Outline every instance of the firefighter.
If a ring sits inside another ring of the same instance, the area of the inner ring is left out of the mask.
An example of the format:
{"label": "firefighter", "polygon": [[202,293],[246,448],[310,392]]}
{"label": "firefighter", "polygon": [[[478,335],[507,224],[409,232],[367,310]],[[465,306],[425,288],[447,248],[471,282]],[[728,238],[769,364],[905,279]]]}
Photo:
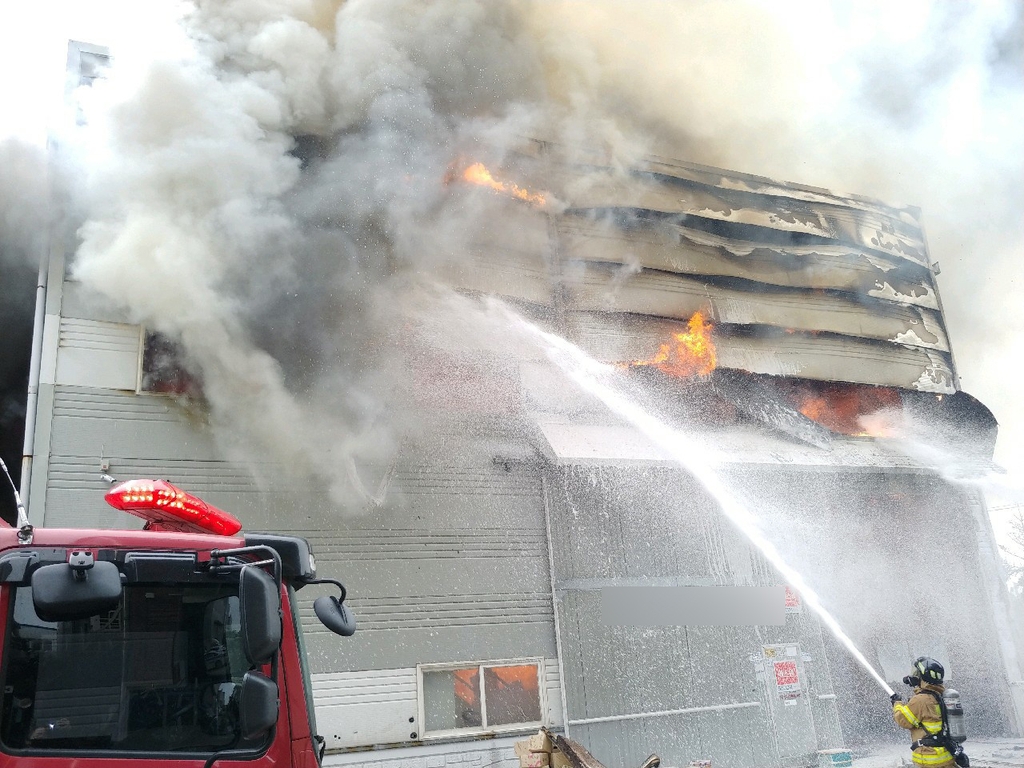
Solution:
{"label": "firefighter", "polygon": [[945,746],[934,745],[943,730],[941,709],[935,694],[941,697],[944,691],[943,681],[944,669],[940,663],[930,657],[919,657],[913,664],[912,674],[904,678],[904,682],[914,687],[914,693],[905,704],[899,694],[892,694],[893,714],[896,724],[911,731],[913,763],[930,768],[957,768],[953,756]]}

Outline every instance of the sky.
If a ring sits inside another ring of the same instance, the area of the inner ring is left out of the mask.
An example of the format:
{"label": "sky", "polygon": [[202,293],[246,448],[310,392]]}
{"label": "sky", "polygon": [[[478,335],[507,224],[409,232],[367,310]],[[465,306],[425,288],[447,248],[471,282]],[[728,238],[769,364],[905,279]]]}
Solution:
{"label": "sky", "polygon": [[[697,95],[675,114],[667,106],[643,116],[653,124],[667,119],[693,122],[722,166],[921,206],[933,258],[942,268],[939,285],[963,388],[989,406],[1002,426],[996,456],[1014,483],[1024,472],[1024,406],[1018,392],[1024,377],[1024,304],[1016,299],[1024,273],[1024,228],[1017,212],[1024,201],[1021,126],[1024,59],[1019,5],[1011,2],[939,3],[924,0],[839,2],[754,2],[744,5],[726,3],[716,6],[709,27],[691,39],[650,41],[651,57],[662,56],[665,66],[648,68],[643,74],[667,94],[683,89]],[[54,0],[48,3],[7,4],[0,25],[0,45],[16,68],[0,82],[0,135],[40,145],[61,113],[67,39],[106,45],[136,57],[181,44],[173,26],[182,6],[160,2]],[[609,15],[580,15],[576,4],[552,2],[543,10],[552,29],[563,22],[615,60],[616,45],[631,38],[599,29],[616,11],[614,2],[605,3]],[[655,30],[668,3],[652,3],[637,14],[636,35]],[[993,499],[993,523],[1004,538],[1014,497]],[[599,73],[610,89],[635,76],[625,61]],[[772,33],[757,28],[751,7],[775,19]],[[778,128],[774,144],[753,140],[766,126]],[[666,57],[678,44],[687,67],[674,67]],[[735,41],[713,37],[714,24],[737,33]]]}
{"label": "sky", "polygon": [[67,42],[71,39],[101,45],[131,46],[147,38],[151,41],[175,37],[164,33],[173,22],[176,6],[166,3],[134,3],[129,0],[88,0],[82,3],[71,0],[50,0],[44,3],[9,4],[3,9],[0,27],[0,42],[16,64],[16,77],[6,77],[0,88],[0,138],[13,136],[32,143],[45,144],[48,128],[60,118],[63,103]]}

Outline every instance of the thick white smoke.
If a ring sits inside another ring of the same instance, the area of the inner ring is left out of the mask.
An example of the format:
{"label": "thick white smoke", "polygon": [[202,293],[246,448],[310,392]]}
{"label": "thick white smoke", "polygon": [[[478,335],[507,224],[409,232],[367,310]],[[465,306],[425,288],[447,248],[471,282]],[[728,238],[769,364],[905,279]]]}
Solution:
{"label": "thick white smoke", "polygon": [[181,339],[202,375],[219,434],[239,451],[256,447],[301,469],[331,476],[346,455],[381,461],[392,450],[385,415],[405,367],[398,327],[409,275],[463,255],[466,238],[484,212],[450,192],[442,182],[453,161],[476,151],[492,162],[529,135],[600,148],[622,165],[650,150],[700,162],[922,205],[965,387],[991,406],[1004,424],[1001,457],[1013,465],[1024,448],[1024,416],[1012,391],[1021,311],[1006,288],[1019,273],[1021,180],[1021,16],[1013,3],[775,4],[756,2],[445,2],[284,0],[277,2],[202,3],[184,13],[180,36],[157,52],[126,44],[90,115],[89,217],[75,264],[76,276],[129,309],[133,319]]}
{"label": "thick white smoke", "polygon": [[[530,41],[519,34],[513,9],[468,2],[425,7],[407,3],[349,3],[337,10],[317,4],[209,4],[189,14],[173,55],[140,62],[137,48],[118,60],[108,80],[94,87],[87,110],[93,140],[80,147],[90,172],[87,220],[73,268],[77,278],[128,309],[132,319],[182,341],[192,366],[201,373],[216,432],[236,456],[254,455],[332,480],[339,504],[361,506],[344,470],[351,460],[384,461],[392,445],[384,411],[395,405],[392,382],[403,379],[407,350],[398,346],[401,286],[409,272],[461,253],[465,227],[476,215],[446,194],[444,176],[465,143],[482,139],[499,154],[515,132],[529,126],[539,92],[535,58],[518,54]],[[298,156],[315,146],[303,170]]]}
{"label": "thick white smoke", "polygon": [[38,147],[13,138],[0,141],[0,168],[4,169],[0,188],[0,258],[6,266],[14,265],[36,267],[45,238],[49,208],[48,176],[44,150]]}

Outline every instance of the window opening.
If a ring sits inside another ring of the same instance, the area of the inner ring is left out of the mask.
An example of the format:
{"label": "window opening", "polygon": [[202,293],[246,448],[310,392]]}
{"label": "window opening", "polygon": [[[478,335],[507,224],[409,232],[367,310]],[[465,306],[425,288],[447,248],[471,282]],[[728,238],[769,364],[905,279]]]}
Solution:
{"label": "window opening", "polygon": [[538,662],[488,663],[470,666],[421,667],[421,692],[425,732],[431,735],[454,731],[482,731],[540,724],[542,717],[540,686],[540,667]]}
{"label": "window opening", "polygon": [[194,398],[202,398],[202,386],[200,378],[188,370],[184,363],[185,355],[181,345],[164,335],[156,332],[146,331],[143,343],[142,368],[139,388],[141,392],[171,394]]}
{"label": "window opening", "polygon": [[105,70],[110,66],[111,61],[109,55],[96,52],[81,50],[79,56],[79,86],[91,86],[96,79],[105,76]]}

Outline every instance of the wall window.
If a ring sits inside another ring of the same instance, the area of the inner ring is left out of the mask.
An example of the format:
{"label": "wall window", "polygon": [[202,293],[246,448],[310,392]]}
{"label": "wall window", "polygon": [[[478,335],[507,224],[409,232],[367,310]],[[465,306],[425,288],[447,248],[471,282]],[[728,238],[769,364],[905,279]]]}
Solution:
{"label": "wall window", "polygon": [[542,714],[540,661],[491,662],[469,665],[420,665],[419,671],[421,719],[426,736],[449,735],[458,732],[484,732],[532,727],[541,723]]}
{"label": "wall window", "polygon": [[183,351],[178,343],[159,333],[146,331],[143,340],[142,367],[138,391],[178,395],[198,399],[202,397],[202,381],[185,367]]}

